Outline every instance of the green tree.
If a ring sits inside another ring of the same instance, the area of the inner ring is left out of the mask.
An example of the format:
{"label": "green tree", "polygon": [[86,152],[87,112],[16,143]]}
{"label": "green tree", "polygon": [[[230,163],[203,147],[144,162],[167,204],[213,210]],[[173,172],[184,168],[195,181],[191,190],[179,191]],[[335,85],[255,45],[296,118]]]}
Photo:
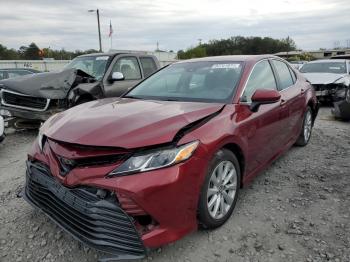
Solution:
{"label": "green tree", "polygon": [[210,40],[208,43],[202,44],[199,46],[190,48],[185,51],[181,50],[178,53],[178,59],[186,59],[196,57],[208,56],[229,55],[246,55],[267,54],[271,54],[283,51],[289,51],[296,50],[296,45],[294,41],[289,37],[282,39],[275,39],[268,37],[249,37],[235,36],[227,39],[215,40]]}

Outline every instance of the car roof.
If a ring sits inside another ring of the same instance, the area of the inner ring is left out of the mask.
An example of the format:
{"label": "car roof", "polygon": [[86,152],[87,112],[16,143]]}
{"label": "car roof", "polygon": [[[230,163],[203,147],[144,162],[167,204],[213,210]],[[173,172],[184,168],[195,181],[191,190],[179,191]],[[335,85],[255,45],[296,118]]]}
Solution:
{"label": "car roof", "polygon": [[76,57],[81,57],[98,56],[111,56],[113,57],[117,55],[125,54],[136,55],[148,56],[152,56],[154,55],[146,54],[145,54],[141,52],[137,53],[139,52],[128,52],[130,53],[126,52],[106,52],[104,53],[94,53],[86,54],[78,56]]}
{"label": "car roof", "polygon": [[180,61],[176,63],[195,62],[220,62],[231,61],[243,62],[254,61],[258,61],[262,59],[273,58],[281,59],[282,58],[272,55],[227,55],[223,56],[213,56],[201,58],[197,58],[181,61]]}

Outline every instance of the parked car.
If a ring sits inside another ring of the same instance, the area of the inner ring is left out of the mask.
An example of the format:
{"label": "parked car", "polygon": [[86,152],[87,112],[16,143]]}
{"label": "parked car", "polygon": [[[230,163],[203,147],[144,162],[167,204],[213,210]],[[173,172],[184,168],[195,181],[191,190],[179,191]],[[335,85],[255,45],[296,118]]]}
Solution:
{"label": "parked car", "polygon": [[307,61],[303,61],[302,60],[298,61],[291,61],[289,62],[293,68],[297,69],[298,71],[305,63],[306,65]]}
{"label": "parked car", "polygon": [[55,113],[59,112],[76,105],[97,99],[108,97],[118,97],[146,77],[158,70],[159,66],[158,60],[155,56],[134,53],[130,54],[126,53],[98,53],[96,54],[82,55],[72,60],[63,71],[57,72],[49,72],[20,78],[4,80],[0,81],[1,108],[9,111],[14,118],[18,119],[13,124],[17,127],[32,125],[37,126]]}
{"label": "parked car", "polygon": [[333,102],[341,100],[345,98],[346,89],[350,86],[350,60],[329,60],[318,60],[310,62],[306,64],[301,67],[300,71],[311,83],[314,87],[316,91],[316,95],[320,101],[327,102]]}
{"label": "parked car", "polygon": [[284,60],[274,56],[224,56],[197,59],[175,63],[164,68],[140,83],[120,98],[103,99],[83,104],[52,116],[41,128],[38,137],[29,153],[27,163],[27,176],[24,197],[30,204],[42,210],[53,220],[76,238],[88,245],[116,256],[120,259],[143,257],[149,248],[154,248],[174,241],[197,229],[198,225],[208,229],[219,227],[227,221],[234,210],[240,189],[293,145],[306,146],[310,140],[313,124],[318,112],[318,104],[312,86]]}
{"label": "parked car", "polygon": [[0,141],[1,143],[4,139],[4,120],[2,116],[0,114]]}
{"label": "parked car", "polygon": [[40,73],[40,71],[34,69],[28,68],[8,68],[4,69],[0,69],[0,80],[17,77],[20,76],[33,74]]}
{"label": "parked car", "polygon": [[344,54],[342,55],[336,55],[331,57],[330,59],[345,59],[350,60],[350,54]]}

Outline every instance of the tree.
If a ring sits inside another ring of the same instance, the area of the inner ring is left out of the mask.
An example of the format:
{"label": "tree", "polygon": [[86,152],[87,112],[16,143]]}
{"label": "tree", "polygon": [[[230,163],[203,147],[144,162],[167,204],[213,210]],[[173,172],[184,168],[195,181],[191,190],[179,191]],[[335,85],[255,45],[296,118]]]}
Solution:
{"label": "tree", "polygon": [[8,60],[19,59],[19,56],[16,50],[14,49],[9,49],[4,46],[0,44],[0,60]]}
{"label": "tree", "polygon": [[30,60],[38,60],[40,59],[39,52],[39,47],[34,43],[32,43],[25,49],[24,54],[24,58]]}
{"label": "tree", "polygon": [[211,40],[207,43],[202,44],[195,47],[190,48],[185,51],[181,50],[178,53],[178,58],[182,59],[186,59],[196,57],[208,56],[229,55],[239,55],[250,54],[254,55],[259,54],[271,54],[283,51],[289,51],[296,50],[296,45],[294,41],[289,37],[282,39],[275,39],[268,37],[249,37],[235,36],[227,39],[215,40]]}

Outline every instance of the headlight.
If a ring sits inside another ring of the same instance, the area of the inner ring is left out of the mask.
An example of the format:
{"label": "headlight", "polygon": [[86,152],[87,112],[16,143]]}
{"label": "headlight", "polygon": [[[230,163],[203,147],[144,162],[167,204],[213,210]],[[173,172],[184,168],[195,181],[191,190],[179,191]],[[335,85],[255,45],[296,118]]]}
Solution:
{"label": "headlight", "polygon": [[199,142],[195,141],[175,148],[151,152],[140,155],[134,155],[128,159],[116,169],[107,176],[123,175],[133,173],[143,172],[166,167],[186,160],[191,157],[195,150],[198,146]]}
{"label": "headlight", "polygon": [[336,81],[334,82],[337,84],[342,84],[346,86],[349,86],[350,82],[350,79],[346,77],[342,77]]}

